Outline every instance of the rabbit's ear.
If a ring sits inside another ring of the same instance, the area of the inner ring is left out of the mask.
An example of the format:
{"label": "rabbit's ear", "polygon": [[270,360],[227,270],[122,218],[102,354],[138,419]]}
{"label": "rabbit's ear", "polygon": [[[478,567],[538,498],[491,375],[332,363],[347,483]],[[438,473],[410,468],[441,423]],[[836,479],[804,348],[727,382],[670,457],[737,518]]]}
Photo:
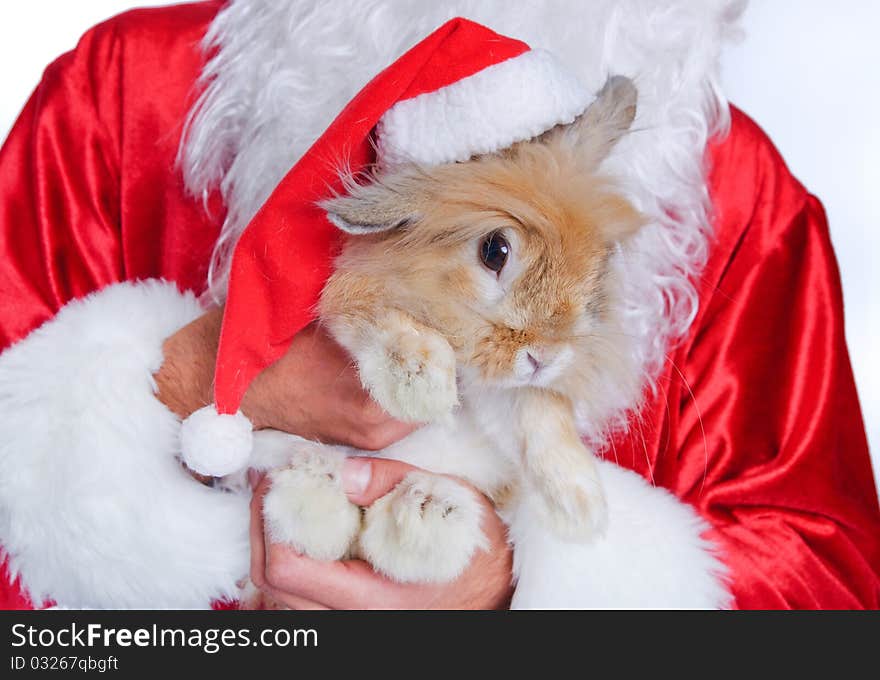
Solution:
{"label": "rabbit's ear", "polygon": [[378,182],[362,185],[348,184],[348,194],[325,200],[319,205],[326,211],[329,221],[341,230],[352,235],[361,235],[378,233],[408,226],[416,220],[416,195],[403,184],[384,181]]}
{"label": "rabbit's ear", "polygon": [[582,159],[593,167],[598,166],[608,155],[615,144],[629,129],[636,115],[638,92],[632,80],[623,76],[610,76],[594,101],[581,116],[571,124],[548,133],[548,140],[559,140],[574,147]]}

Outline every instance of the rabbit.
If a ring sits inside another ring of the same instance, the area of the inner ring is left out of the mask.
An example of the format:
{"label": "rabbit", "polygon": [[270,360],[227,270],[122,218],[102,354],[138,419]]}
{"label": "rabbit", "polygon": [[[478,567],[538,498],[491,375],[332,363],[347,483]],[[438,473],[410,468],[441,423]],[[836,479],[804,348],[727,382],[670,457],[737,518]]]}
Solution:
{"label": "rabbit", "polygon": [[594,456],[577,434],[575,403],[602,399],[601,386],[594,378],[597,366],[620,366],[619,381],[631,380],[616,318],[611,254],[641,228],[645,219],[598,167],[618,140],[629,130],[636,112],[637,90],[629,78],[610,77],[589,108],[576,120],[503,151],[437,167],[406,166],[377,170],[365,182],[345,181],[346,193],[322,201],[331,222],[348,235],[318,304],[319,320],[354,359],[363,385],[377,403],[395,419],[428,424],[376,455],[403,460],[436,474],[412,472],[393,491],[364,510],[349,502],[340,484],[343,457],[366,452],[318,443],[275,431],[256,432],[256,465],[270,469],[271,487],[264,499],[264,519],[269,536],[319,560],[361,557],[386,576],[400,582],[443,582],[454,580],[486,542],[481,529],[481,506],[473,490],[453,479],[459,476],[490,498],[508,525],[524,507],[564,540],[589,541],[602,533],[607,514]]}

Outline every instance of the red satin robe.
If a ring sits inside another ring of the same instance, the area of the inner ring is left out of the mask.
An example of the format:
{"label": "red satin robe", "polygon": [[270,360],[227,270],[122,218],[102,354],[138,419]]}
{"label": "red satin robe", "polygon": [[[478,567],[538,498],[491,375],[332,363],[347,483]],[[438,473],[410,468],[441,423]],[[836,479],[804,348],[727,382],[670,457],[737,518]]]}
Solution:
{"label": "red satin robe", "polygon": [[[880,603],[880,511],[844,336],[843,309],[839,276],[822,207],[791,175],[766,135],[749,119],[734,108],[731,133],[708,149],[716,224],[709,262],[700,279],[700,311],[686,339],[671,351],[656,393],[606,455],[694,505],[713,527],[711,534],[731,572],[731,588],[739,608],[877,608]],[[207,264],[222,216],[219,204],[209,218],[199,202],[187,196],[174,163],[185,115],[194,100],[196,79],[204,62],[198,46],[220,2],[130,12],[91,30],[75,49],[49,66],[0,153],[0,351],[54,315],[65,302],[117,281],[159,276],[200,292],[204,287]],[[0,567],[0,608],[29,607],[28,599]]]}

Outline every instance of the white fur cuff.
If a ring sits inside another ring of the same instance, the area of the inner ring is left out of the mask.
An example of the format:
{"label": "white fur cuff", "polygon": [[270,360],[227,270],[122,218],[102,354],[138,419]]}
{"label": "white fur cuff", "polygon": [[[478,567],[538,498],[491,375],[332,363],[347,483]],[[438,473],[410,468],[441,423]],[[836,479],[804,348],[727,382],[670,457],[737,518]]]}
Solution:
{"label": "white fur cuff", "polygon": [[569,543],[553,538],[534,519],[518,515],[511,526],[511,537],[516,544],[514,571],[519,578],[511,607],[518,609],[551,608],[580,609],[715,609],[729,607],[732,598],[725,584],[726,569],[713,553],[713,546],[701,536],[708,527],[693,509],[663,489],[652,487],[640,476],[613,463],[600,462],[600,473],[608,504],[609,525],[604,536],[588,544]]}
{"label": "white fur cuff", "polygon": [[36,604],[48,599],[70,608],[204,608],[214,599],[235,596],[235,581],[247,573],[247,497],[206,488],[190,478],[177,460],[180,420],[155,398],[153,374],[162,363],[162,340],[202,313],[194,297],[162,281],[118,284],[64,307],[55,318],[0,355],[0,540],[0,546],[8,553],[12,572],[18,576]]}

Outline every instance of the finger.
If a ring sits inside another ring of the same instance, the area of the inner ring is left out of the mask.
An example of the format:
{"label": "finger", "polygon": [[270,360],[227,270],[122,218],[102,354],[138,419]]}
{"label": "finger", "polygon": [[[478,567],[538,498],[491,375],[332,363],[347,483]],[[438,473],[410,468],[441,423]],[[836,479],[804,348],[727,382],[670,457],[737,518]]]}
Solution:
{"label": "finger", "polygon": [[249,485],[252,491],[256,489],[265,476],[265,471],[253,469],[252,468],[247,470],[247,476]]}
{"label": "finger", "polygon": [[266,550],[262,512],[263,498],[269,486],[269,481],[264,479],[254,490],[250,504],[250,517],[249,534],[251,551],[250,556],[250,579],[256,587],[262,589],[266,582]]}
{"label": "finger", "polygon": [[301,611],[325,611],[330,609],[330,608],[319,603],[313,602],[305,599],[287,595],[283,595],[276,599],[276,601],[287,609]]}
{"label": "finger", "polygon": [[374,421],[374,417],[368,417],[365,422],[356,422],[353,426],[349,425],[340,434],[339,443],[368,451],[380,451],[390,446],[420,428],[424,424],[403,422],[392,419],[382,411],[380,415],[375,417],[382,420]]}
{"label": "finger", "polygon": [[405,422],[392,419],[386,422],[383,427],[382,438],[387,442],[383,448],[395,443],[402,439],[423,426],[423,423],[419,423]]}
{"label": "finger", "polygon": [[299,554],[288,546],[270,543],[267,549],[267,586],[275,593],[286,593],[297,598],[319,603],[332,609],[362,609],[380,607],[392,607],[401,599],[398,590],[420,587],[394,583],[378,574],[365,562],[358,560],[330,562],[317,561]]}
{"label": "finger", "polygon": [[419,468],[394,460],[363,457],[349,457],[344,462],[342,472],[343,487],[350,501],[361,506],[369,506],[376,500],[390,492],[407,474]]}
{"label": "finger", "polygon": [[289,593],[276,590],[268,586],[264,586],[261,590],[264,598],[263,609],[284,609],[304,611],[319,611],[328,610],[329,607],[317,602]]}

